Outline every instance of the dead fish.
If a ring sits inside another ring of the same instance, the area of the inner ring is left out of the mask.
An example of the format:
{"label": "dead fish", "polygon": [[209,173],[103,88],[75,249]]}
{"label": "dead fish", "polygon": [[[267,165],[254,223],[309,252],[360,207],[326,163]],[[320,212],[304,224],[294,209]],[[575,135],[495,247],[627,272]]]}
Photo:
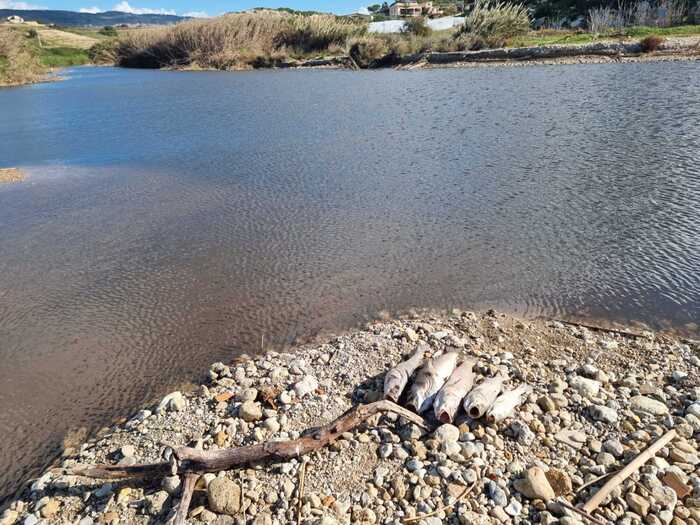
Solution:
{"label": "dead fish", "polygon": [[454,371],[446,383],[438,393],[433,404],[436,418],[443,423],[450,423],[452,422],[462,400],[471,389],[474,383],[474,374],[473,369],[475,362],[474,360],[466,360],[458,367]]}
{"label": "dead fish", "polygon": [[487,421],[492,424],[498,422],[511,416],[519,405],[524,401],[528,394],[532,391],[532,387],[526,384],[523,384],[512,390],[503,393],[497,398],[487,413]]}
{"label": "dead fish", "polygon": [[456,352],[450,352],[428,361],[417,373],[412,385],[407,402],[407,406],[419,413],[426,411],[431,406],[435,396],[453,372],[456,366],[458,355]]}
{"label": "dead fish", "polygon": [[486,379],[478,385],[465,397],[463,405],[465,411],[473,420],[483,416],[493,404],[502,390],[505,379],[503,375],[499,374],[494,377]]}
{"label": "dead fish", "polygon": [[420,343],[410,358],[402,362],[386,374],[384,380],[384,398],[392,401],[397,402],[409,379],[416,369],[423,363],[423,359],[426,347],[425,343]]}

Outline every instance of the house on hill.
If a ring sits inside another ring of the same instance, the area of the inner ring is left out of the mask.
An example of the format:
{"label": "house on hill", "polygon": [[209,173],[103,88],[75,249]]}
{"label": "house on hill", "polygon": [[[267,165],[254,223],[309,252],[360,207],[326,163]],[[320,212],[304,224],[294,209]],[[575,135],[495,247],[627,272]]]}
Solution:
{"label": "house on hill", "polygon": [[14,15],[6,17],[6,21],[7,23],[16,24],[20,24],[24,23],[24,19],[19,16]]}
{"label": "house on hill", "polygon": [[442,11],[439,7],[434,6],[433,1],[424,2],[420,3],[416,1],[409,0],[407,1],[397,1],[389,6],[389,15],[393,18],[410,18],[424,16],[432,17],[441,15]]}

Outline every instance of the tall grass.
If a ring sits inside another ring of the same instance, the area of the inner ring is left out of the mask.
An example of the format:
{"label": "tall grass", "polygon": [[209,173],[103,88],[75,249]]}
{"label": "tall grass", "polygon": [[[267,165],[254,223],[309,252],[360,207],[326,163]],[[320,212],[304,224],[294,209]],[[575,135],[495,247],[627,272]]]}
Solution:
{"label": "tall grass", "polygon": [[27,43],[27,38],[22,32],[6,27],[0,26],[0,86],[21,84],[35,81],[39,79],[43,71],[36,54],[32,53]]}
{"label": "tall grass", "polygon": [[623,28],[637,26],[666,27],[677,26],[684,22],[689,13],[688,0],[660,0],[653,2],[649,0],[642,0],[625,4],[621,3],[617,9],[610,7],[601,7],[589,10],[588,15],[588,22],[589,30],[594,33],[604,33],[614,31],[621,31]]}
{"label": "tall grass", "polygon": [[305,16],[274,11],[257,11],[257,12],[231,14],[208,20],[194,20],[167,27],[130,31],[120,39],[115,52],[118,64],[126,66],[155,68],[185,66],[222,69],[232,69],[271,64],[281,60],[314,52],[323,52],[334,46],[343,46],[351,36],[363,34],[365,27],[331,15],[319,15]]}
{"label": "tall grass", "polygon": [[471,48],[484,47],[501,47],[510,39],[527,33],[531,25],[531,20],[527,8],[522,4],[499,2],[488,0],[476,0],[471,12],[466,16],[464,24],[456,36],[459,38],[472,40]]}

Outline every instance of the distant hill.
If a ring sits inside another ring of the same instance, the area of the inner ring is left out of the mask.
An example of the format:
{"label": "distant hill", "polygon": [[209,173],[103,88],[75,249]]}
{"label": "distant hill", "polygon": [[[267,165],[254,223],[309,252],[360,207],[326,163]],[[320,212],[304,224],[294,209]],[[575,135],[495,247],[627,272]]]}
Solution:
{"label": "distant hill", "polygon": [[109,11],[96,14],[57,10],[24,10],[0,9],[0,21],[10,16],[20,16],[26,21],[35,21],[44,24],[53,24],[61,26],[115,26],[123,24],[132,25],[164,25],[173,24],[187,19],[188,18],[172,15],[144,14],[133,14],[115,11]]}

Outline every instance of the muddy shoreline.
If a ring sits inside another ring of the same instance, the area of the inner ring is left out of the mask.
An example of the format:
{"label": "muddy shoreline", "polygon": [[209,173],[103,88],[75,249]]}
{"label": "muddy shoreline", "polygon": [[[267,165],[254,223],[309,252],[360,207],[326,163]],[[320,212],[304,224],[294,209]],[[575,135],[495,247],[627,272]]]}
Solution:
{"label": "muddy shoreline", "polygon": [[[380,397],[383,375],[420,343],[427,344],[436,355],[449,350],[477,360],[480,375],[507,373],[511,386],[526,382],[535,389],[514,417],[492,426],[461,414],[453,424],[425,434],[389,415],[377,418],[310,457],[300,523],[394,523],[433,512],[437,514],[414,523],[578,523],[577,515],[550,498],[550,489],[573,505],[586,501],[601,484],[594,480],[619,469],[653,441],[673,428],[679,436],[600,506],[595,515],[599,520],[696,525],[700,519],[700,383],[700,344],[637,328],[610,331],[557,321],[519,319],[494,312],[479,314],[454,310],[449,313],[419,313],[402,319],[374,321],[363,329],[321,339],[284,352],[214,364],[209,371],[209,380],[190,392],[175,392],[65,453],[62,468],[91,463],[130,464],[160,460],[164,443],[212,450],[296,437],[307,428],[328,422],[354,404],[370,402]],[[181,492],[177,477],[136,482],[92,480],[53,470],[36,480],[6,509],[1,525],[20,523],[166,523],[173,517]],[[195,492],[188,523],[251,523],[257,525],[296,522],[298,515],[297,482],[301,460],[206,475]],[[540,469],[552,485],[532,494],[525,486]],[[473,493],[455,503],[456,496],[473,484]],[[669,489],[670,477],[679,482]]]}

